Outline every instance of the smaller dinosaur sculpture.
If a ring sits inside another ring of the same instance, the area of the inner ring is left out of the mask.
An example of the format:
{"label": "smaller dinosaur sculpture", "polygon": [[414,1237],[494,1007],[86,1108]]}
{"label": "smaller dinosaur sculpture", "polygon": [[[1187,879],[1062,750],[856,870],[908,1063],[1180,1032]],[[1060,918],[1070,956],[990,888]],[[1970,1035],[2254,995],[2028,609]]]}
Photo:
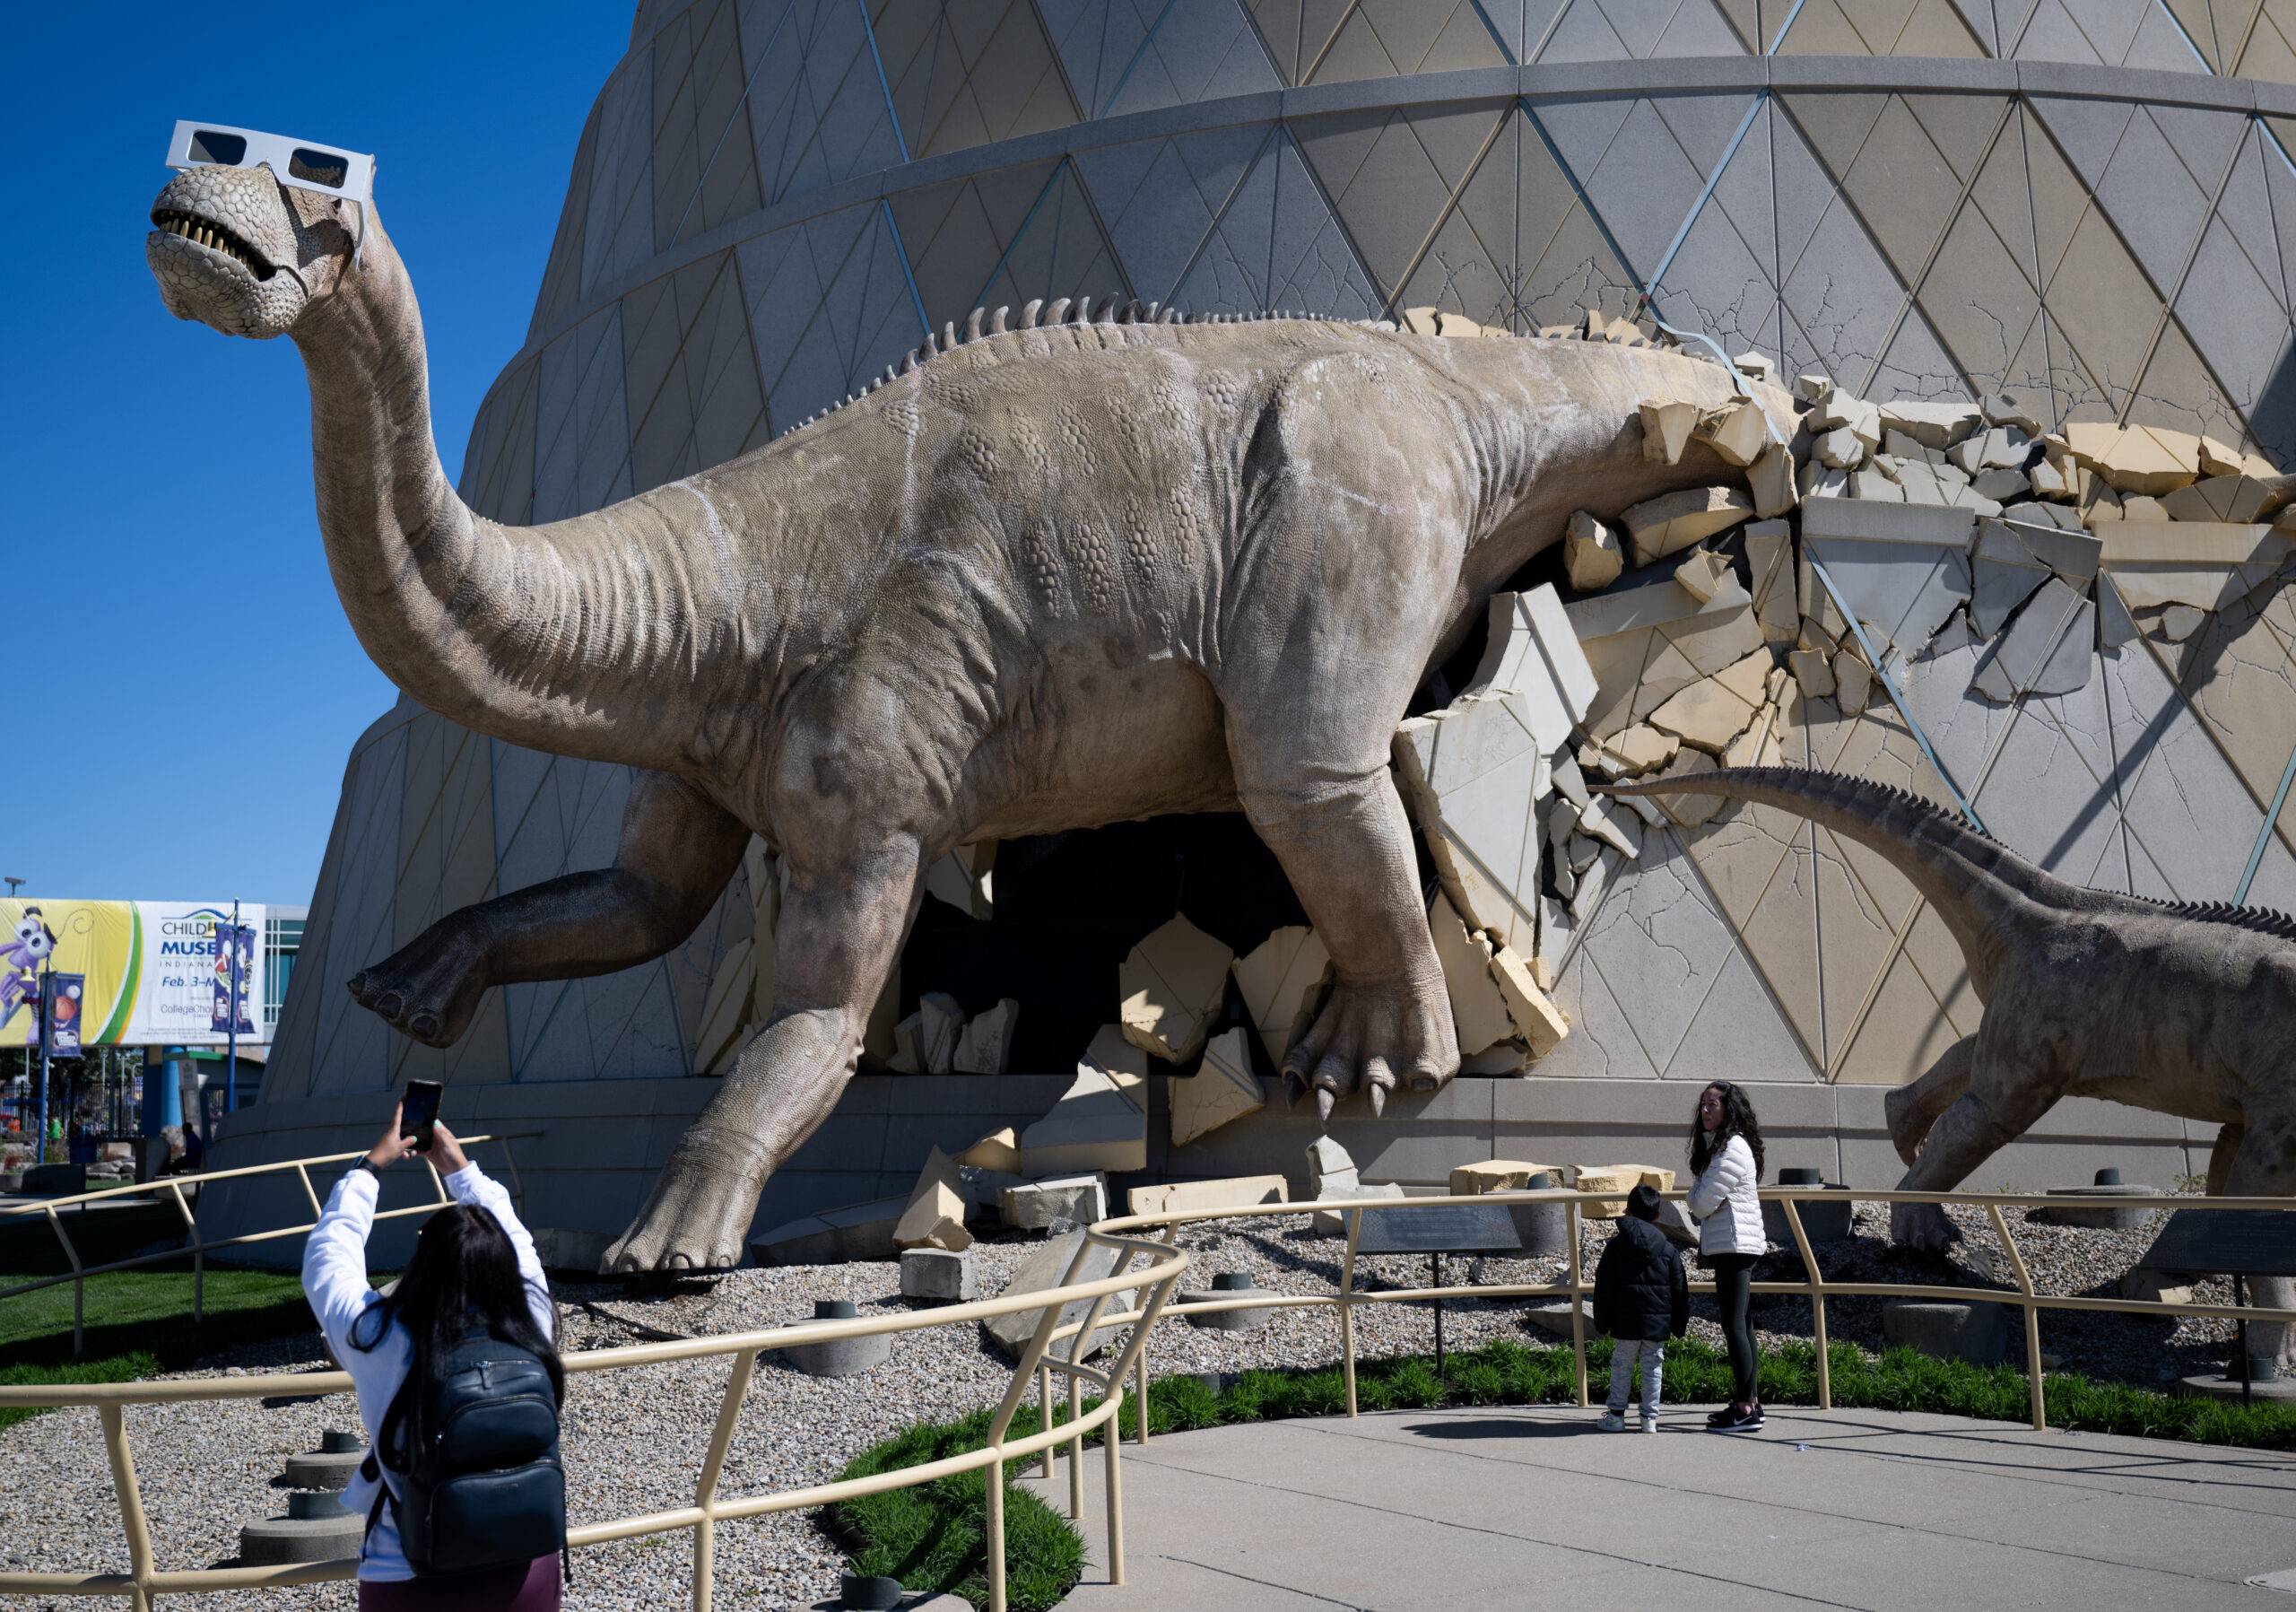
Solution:
{"label": "smaller dinosaur sculpture", "polygon": [[[1948,1191],[2066,1096],[2098,1097],[2221,1127],[2210,1160],[2207,1191],[2238,1196],[2296,1195],[2296,920],[2275,912],[2217,904],[2176,905],[2067,884],[1919,796],[1865,780],[1798,768],[1746,768],[1608,786],[1614,795],[1702,794],[1764,804],[1808,819],[1878,852],[1911,882],[1953,934],[1983,1011],[1978,1032],[1954,1043],[1921,1077],[1891,1093],[1885,1106],[1893,1145],[1908,1166],[1900,1189]],[[1918,1248],[1941,1249],[1957,1235],[1941,1206],[1897,1204],[1892,1235]],[[2258,1284],[2259,1303],[2291,1308],[2296,1285],[2274,1278]],[[2280,1351],[2278,1323],[2251,1346],[2258,1355]]]}

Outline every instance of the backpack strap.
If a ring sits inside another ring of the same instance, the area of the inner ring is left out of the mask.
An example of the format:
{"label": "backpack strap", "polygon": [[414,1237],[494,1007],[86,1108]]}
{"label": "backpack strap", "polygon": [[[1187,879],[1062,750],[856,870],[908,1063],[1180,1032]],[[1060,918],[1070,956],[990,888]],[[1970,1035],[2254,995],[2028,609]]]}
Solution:
{"label": "backpack strap", "polygon": [[378,1494],[370,1508],[362,1534],[362,1547],[378,1521],[384,1504],[396,1503],[371,1447],[358,1468],[359,1476],[378,1485]]}

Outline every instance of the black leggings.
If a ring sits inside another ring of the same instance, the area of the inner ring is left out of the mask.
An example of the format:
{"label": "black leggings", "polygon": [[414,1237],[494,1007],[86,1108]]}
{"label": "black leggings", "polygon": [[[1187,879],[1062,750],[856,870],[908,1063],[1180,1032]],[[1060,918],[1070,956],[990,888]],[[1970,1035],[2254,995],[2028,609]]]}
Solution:
{"label": "black leggings", "polygon": [[1735,1399],[1739,1404],[1755,1404],[1759,1396],[1759,1357],[1749,1314],[1751,1272],[1758,1256],[1744,1253],[1718,1253],[1707,1258],[1714,1277],[1721,1328],[1724,1333],[1735,1381]]}

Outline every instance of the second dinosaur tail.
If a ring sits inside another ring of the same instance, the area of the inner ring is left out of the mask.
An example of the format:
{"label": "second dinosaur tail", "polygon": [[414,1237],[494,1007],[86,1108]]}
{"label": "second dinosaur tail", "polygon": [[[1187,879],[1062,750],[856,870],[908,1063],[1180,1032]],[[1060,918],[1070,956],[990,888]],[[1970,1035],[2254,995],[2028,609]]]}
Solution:
{"label": "second dinosaur tail", "polygon": [[1719,770],[1662,780],[1649,780],[1601,787],[1599,792],[1615,795],[1704,794],[1767,805],[1801,816],[1878,852],[1916,885],[1952,932],[1974,976],[1979,973],[1982,938],[2033,905],[2059,909],[2077,903],[2080,893],[1953,815],[1908,791],[1851,776],[1797,768],[1763,767]]}

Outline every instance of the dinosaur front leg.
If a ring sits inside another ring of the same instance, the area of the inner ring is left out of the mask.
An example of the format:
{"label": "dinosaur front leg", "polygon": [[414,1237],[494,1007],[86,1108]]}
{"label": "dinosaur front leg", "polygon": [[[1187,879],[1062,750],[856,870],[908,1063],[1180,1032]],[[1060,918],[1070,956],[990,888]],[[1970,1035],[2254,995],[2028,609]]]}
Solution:
{"label": "dinosaur front leg", "polygon": [[920,865],[915,841],[889,845],[863,862],[808,870],[791,851],[791,882],[775,934],[775,1001],[772,1016],[677,1145],[639,1216],[602,1260],[603,1272],[727,1268],[736,1264],[764,1182],[828,1118],[854,1073],[867,1015],[883,987],[921,894]]}
{"label": "dinosaur front leg", "polygon": [[1420,902],[1409,827],[1389,774],[1383,770],[1312,796],[1265,789],[1245,792],[1244,803],[1257,831],[1275,854],[1335,963],[1336,987],[1313,1027],[1285,1056],[1283,1074],[1287,1093],[1313,1089],[1320,1115],[1327,1117],[1335,1102],[1365,1087],[1376,1113],[1396,1085],[1434,1091],[1456,1074],[1459,1059],[1447,991]]}
{"label": "dinosaur front leg", "polygon": [[417,1041],[443,1048],[460,1038],[489,986],[593,976],[635,965],[663,954],[689,936],[724,890],[751,835],[745,824],[682,780],[644,770],[637,773],[623,814],[615,863],[611,868],[569,875],[451,912],[392,956],[355,974],[346,984],[354,999]]}
{"label": "dinosaur front leg", "polygon": [[1915,1081],[1890,1092],[1885,1101],[1885,1112],[1892,1140],[1903,1163],[1913,1166],[1923,1143],[1938,1118],[1969,1089],[1976,1040],[1973,1035],[1961,1039],[1945,1050],[1927,1072]]}

